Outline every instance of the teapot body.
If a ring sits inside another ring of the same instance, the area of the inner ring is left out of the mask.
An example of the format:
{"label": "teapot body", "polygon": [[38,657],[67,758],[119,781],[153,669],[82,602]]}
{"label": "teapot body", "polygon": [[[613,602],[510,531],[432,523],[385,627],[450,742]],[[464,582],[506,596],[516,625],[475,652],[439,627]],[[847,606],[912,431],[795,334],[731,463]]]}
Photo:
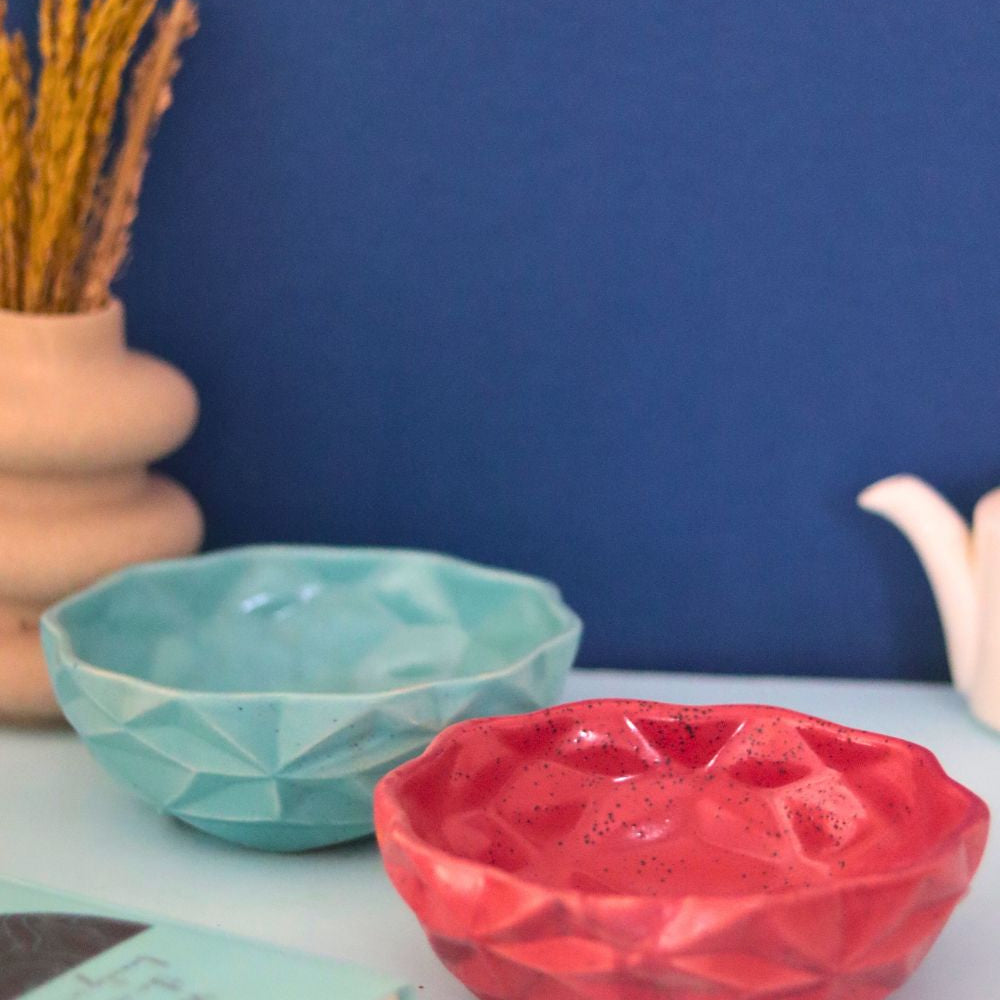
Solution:
{"label": "teapot body", "polygon": [[889,520],[909,539],[925,570],[934,593],[946,641],[952,679],[957,689],[967,697],[973,715],[992,728],[1000,732],[1000,489],[989,492],[976,505],[972,529],[948,501],[922,480],[910,475],[896,475],[880,481],[865,489],[857,498],[860,506]]}
{"label": "teapot body", "polygon": [[977,605],[975,617],[977,624],[973,669],[965,692],[974,715],[992,728],[1000,731],[1000,489],[987,493],[976,506],[973,521],[972,550],[972,567]]}

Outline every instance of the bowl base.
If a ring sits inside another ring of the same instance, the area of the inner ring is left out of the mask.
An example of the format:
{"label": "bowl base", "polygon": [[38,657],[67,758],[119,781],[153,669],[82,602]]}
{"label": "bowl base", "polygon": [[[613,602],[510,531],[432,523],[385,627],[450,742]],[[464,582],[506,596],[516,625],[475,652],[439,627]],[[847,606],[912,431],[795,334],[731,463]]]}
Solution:
{"label": "bowl base", "polygon": [[295,853],[329,847],[371,836],[373,832],[373,822],[364,822],[295,827],[281,821],[249,823],[238,821],[199,819],[182,816],[176,816],[179,821],[202,832],[248,848],[279,853]]}

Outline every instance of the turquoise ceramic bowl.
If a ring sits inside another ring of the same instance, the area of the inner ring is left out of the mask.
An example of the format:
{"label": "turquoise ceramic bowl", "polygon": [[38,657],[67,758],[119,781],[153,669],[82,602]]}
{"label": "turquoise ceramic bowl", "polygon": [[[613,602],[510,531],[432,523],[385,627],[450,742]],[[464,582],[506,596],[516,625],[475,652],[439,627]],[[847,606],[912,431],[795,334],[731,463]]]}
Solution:
{"label": "turquoise ceramic bowl", "polygon": [[42,618],[42,639],[56,695],[67,718],[103,766],[153,806],[205,832],[255,848],[290,852],[333,844],[372,833],[372,788],[383,774],[420,753],[439,731],[460,719],[527,712],[557,701],[580,639],[581,623],[548,582],[426,552],[264,545],[131,567],[54,606]]}

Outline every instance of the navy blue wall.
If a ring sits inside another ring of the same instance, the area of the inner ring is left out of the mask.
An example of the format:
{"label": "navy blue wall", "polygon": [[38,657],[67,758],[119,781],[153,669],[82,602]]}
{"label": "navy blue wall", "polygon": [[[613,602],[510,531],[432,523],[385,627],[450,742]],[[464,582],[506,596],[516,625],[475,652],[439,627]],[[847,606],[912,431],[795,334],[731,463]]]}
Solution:
{"label": "navy blue wall", "polygon": [[203,0],[203,18],[153,154],[130,269],[118,288],[129,309],[131,342],[173,359],[197,381],[205,407],[197,436],[168,465],[203,501],[212,547],[268,539],[430,547],[553,577],[587,622],[583,663],[624,667],[943,678],[944,651],[929,591],[904,541],[853,505],[857,489],[891,471],[917,471],[947,491],[963,508],[1000,479],[1000,29],[996,5],[967,0],[682,2],[363,0]]}

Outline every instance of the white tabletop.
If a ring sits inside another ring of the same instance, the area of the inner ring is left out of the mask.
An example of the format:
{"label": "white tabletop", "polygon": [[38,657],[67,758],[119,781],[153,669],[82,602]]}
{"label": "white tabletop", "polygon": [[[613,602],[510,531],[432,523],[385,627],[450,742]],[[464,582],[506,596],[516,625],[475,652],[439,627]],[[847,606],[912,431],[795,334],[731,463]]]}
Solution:
{"label": "white tabletop", "polygon": [[[156,814],[107,777],[70,731],[0,730],[0,875],[29,880],[111,903],[351,961],[397,974],[420,988],[419,1000],[468,1000],[472,995],[443,968],[430,950],[414,917],[395,893],[381,867],[374,840],[301,855],[269,855],[231,846]],[[947,687],[918,684],[770,678],[713,677],[659,673],[574,671],[566,687],[566,700],[604,696],[645,698],[682,703],[741,702],[779,704],[854,726],[907,738],[933,749],[949,773],[980,794],[1000,817],[1000,737],[972,722],[958,696]],[[994,1000],[1000,993],[1000,845],[993,836],[972,889],[913,978],[895,995],[895,1000]]]}

